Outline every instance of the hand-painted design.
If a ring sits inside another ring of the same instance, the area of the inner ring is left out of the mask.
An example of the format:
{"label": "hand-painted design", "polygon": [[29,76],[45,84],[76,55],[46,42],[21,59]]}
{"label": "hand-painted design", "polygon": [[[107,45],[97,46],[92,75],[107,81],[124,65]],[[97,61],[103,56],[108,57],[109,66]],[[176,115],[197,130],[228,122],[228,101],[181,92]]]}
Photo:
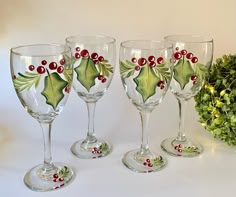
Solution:
{"label": "hand-painted design", "polygon": [[[108,143],[103,143],[97,148],[98,147],[94,147],[92,150],[92,154],[98,155],[97,156],[97,157],[101,156],[103,153],[107,152],[109,148],[107,144]],[[96,158],[95,156],[94,158]]]}
{"label": "hand-painted design", "polygon": [[157,59],[153,56],[149,56],[147,60],[146,59],[142,57],[138,59],[137,60],[134,56],[131,60],[132,61],[126,60],[124,60],[120,61],[120,69],[121,77],[124,79],[128,78],[132,76],[138,71],[138,75],[132,80],[136,83],[136,89],[142,96],[144,102],[156,93],[156,87],[160,87],[160,90],[164,89],[166,81],[168,81],[171,77],[170,69],[166,67],[164,61],[163,57],[158,57]]}
{"label": "hand-painted design", "polygon": [[50,105],[55,109],[60,101],[64,98],[63,89],[67,87],[68,83],[68,82],[62,79],[58,73],[55,72],[51,74],[48,73],[48,76],[45,77],[45,84],[43,92],[41,93],[46,99],[46,103]]}
{"label": "hand-painted design", "polygon": [[[36,67],[32,64],[28,66],[28,71],[23,74],[18,72],[18,76],[14,75],[13,80],[14,78],[13,83],[17,93],[19,93],[25,90],[28,91],[33,87],[37,88],[42,77],[44,78],[44,88],[42,92],[41,93],[46,99],[46,103],[50,105],[55,109],[59,103],[64,97],[63,89],[65,93],[69,93],[73,74],[71,59],[70,57],[64,55],[63,59],[61,59],[59,63],[53,62],[48,63],[46,60],[42,60],[40,65]],[[65,79],[61,78],[61,74],[63,74]]]}
{"label": "hand-painted design", "polygon": [[198,58],[193,55],[194,54],[190,52],[186,52],[188,51],[184,49],[180,51],[178,47],[176,47],[177,52],[174,53],[174,62],[176,62],[176,63],[173,70],[174,74],[173,76],[175,80],[179,83],[181,89],[183,90],[190,80],[192,81],[193,85],[199,85],[204,78],[207,70],[203,64],[197,63],[198,62]]}
{"label": "hand-painted design", "polygon": [[63,166],[62,168],[58,169],[57,174],[56,172],[53,176],[53,182],[56,182],[61,183],[53,188],[56,189],[57,189],[63,186],[64,186],[64,181],[67,177],[70,172],[67,166]]}
{"label": "hand-painted design", "polygon": [[192,146],[184,146],[181,144],[179,144],[174,147],[175,149],[176,150],[181,153],[181,152],[186,153],[200,153],[200,151],[198,147]]}
{"label": "hand-painted design", "polygon": [[113,68],[103,56],[99,56],[98,53],[94,52],[90,55],[88,50],[84,49],[80,51],[80,48],[76,47],[76,52],[74,55],[74,60],[77,61],[78,59],[82,59],[81,60],[78,66],[74,69],[77,74],[77,80],[87,89],[88,93],[92,87],[96,84],[96,79],[97,79],[103,83],[105,83],[110,75],[112,72],[113,74]]}
{"label": "hand-painted design", "polygon": [[143,164],[144,166],[153,167],[161,165],[164,161],[162,157],[160,156],[158,157],[157,157],[153,159],[151,159],[147,158],[144,162]]}

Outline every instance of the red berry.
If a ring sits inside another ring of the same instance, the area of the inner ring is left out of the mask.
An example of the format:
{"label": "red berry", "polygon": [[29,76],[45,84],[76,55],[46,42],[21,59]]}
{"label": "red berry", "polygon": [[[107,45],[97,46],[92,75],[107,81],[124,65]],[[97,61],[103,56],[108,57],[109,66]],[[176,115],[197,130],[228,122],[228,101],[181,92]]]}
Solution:
{"label": "red berry", "polygon": [[59,177],[58,174],[54,174],[53,177],[56,179]]}
{"label": "red berry", "polygon": [[98,150],[97,153],[100,154],[103,152],[100,150]]}
{"label": "red berry", "polygon": [[95,154],[96,152],[97,151],[92,151],[92,154]]}
{"label": "red berry", "polygon": [[80,55],[84,58],[88,57],[89,55],[89,54],[88,50],[84,49],[80,52]]}
{"label": "red berry", "polygon": [[138,59],[138,63],[140,66],[144,66],[146,64],[147,60],[146,59],[141,57],[141,58]]}
{"label": "red berry", "polygon": [[151,167],[154,165],[150,163],[149,162],[148,166]]}
{"label": "red berry", "polygon": [[97,60],[93,60],[94,64],[98,64],[100,62]]}
{"label": "red berry", "polygon": [[197,63],[198,62],[198,58],[196,57],[192,57],[191,61],[193,62],[191,63]]}
{"label": "red berry", "polygon": [[144,162],[143,165],[147,165],[147,162]]}
{"label": "red berry", "polygon": [[91,54],[91,58],[93,59],[97,59],[98,58],[98,54],[95,52]]}
{"label": "red berry", "polygon": [[192,82],[193,81],[197,79],[197,76],[196,75],[192,75],[191,78]]}
{"label": "red berry", "polygon": [[163,57],[159,57],[158,59],[157,57],[157,63],[160,64],[163,62]]}
{"label": "red berry", "polygon": [[37,71],[40,75],[41,74],[45,73],[46,70],[45,69],[43,66],[39,66],[37,67]]}
{"label": "red berry", "polygon": [[67,85],[65,88],[65,92],[69,93],[70,91],[70,89]]}
{"label": "red berry", "polygon": [[152,68],[156,66],[156,64],[153,60],[153,62],[150,62],[149,66]]}
{"label": "red berry", "polygon": [[78,59],[80,58],[80,54],[79,53],[75,53],[75,58]]}
{"label": "red berry", "polygon": [[33,71],[35,69],[34,65],[30,65],[29,68],[30,71]]}
{"label": "red berry", "polygon": [[13,79],[16,79],[16,76],[14,74]]}
{"label": "red berry", "polygon": [[177,144],[174,148],[176,151],[178,148]]}
{"label": "red berry", "polygon": [[105,78],[103,78],[102,81],[102,83],[105,83],[107,79]]}
{"label": "red berry", "polygon": [[186,55],[187,53],[188,52],[184,49],[179,52],[183,55]]}
{"label": "red berry", "polygon": [[57,69],[58,74],[59,73],[62,73],[64,70],[63,66],[59,66]]}
{"label": "red berry", "polygon": [[138,71],[140,70],[140,66],[136,65],[138,66],[135,66],[135,70]]}
{"label": "red berry", "polygon": [[163,82],[162,80],[158,82],[157,85],[159,87],[160,87],[164,84],[164,80]]}
{"label": "red berry", "polygon": [[52,62],[49,64],[49,67],[51,70],[55,70],[57,67],[57,63],[56,62]]}
{"label": "red berry", "polygon": [[193,82],[194,86],[197,82],[195,79]]}
{"label": "red berry", "polygon": [[104,78],[103,75],[99,75],[98,78],[98,80],[102,80]]}
{"label": "red berry", "polygon": [[187,59],[191,59],[193,56],[193,54],[191,53],[187,53],[186,56]]}
{"label": "red berry", "polygon": [[176,49],[177,52],[179,49],[179,47],[174,48]]}
{"label": "red berry", "polygon": [[153,56],[149,56],[148,59],[149,62],[151,62],[155,61],[155,57]]}
{"label": "red berry", "polygon": [[[53,179],[53,182],[57,182],[57,179]],[[55,187],[55,189],[56,189],[56,188]]]}
{"label": "red berry", "polygon": [[47,63],[47,61],[46,60],[42,60],[41,64],[44,65],[48,64]]}
{"label": "red berry", "polygon": [[94,147],[93,150],[97,151],[98,150],[97,147]]}
{"label": "red berry", "polygon": [[80,47],[76,47],[75,50],[79,52],[80,51]]}
{"label": "red berry", "polygon": [[104,61],[104,57],[103,56],[99,56],[98,59],[100,62]]}
{"label": "red berry", "polygon": [[146,159],[146,162],[150,163],[150,159]]}
{"label": "red berry", "polygon": [[64,60],[66,59],[61,59],[60,62],[61,65],[64,65],[66,61]]}
{"label": "red berry", "polygon": [[160,89],[164,89],[165,86],[162,84],[160,87]]}
{"label": "red berry", "polygon": [[174,52],[174,58],[177,60],[179,60],[182,56],[180,52],[176,52],[175,54]]}
{"label": "red berry", "polygon": [[59,181],[64,181],[64,178],[59,178]]}
{"label": "red berry", "polygon": [[138,62],[136,61],[138,60],[134,57],[130,60],[134,63]]}

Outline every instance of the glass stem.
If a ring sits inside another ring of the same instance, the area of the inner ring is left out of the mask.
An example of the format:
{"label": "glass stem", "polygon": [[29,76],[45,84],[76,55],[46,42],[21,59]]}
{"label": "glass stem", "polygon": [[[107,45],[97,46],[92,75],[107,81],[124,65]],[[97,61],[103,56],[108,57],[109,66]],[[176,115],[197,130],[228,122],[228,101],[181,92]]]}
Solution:
{"label": "glass stem", "polygon": [[94,120],[95,112],[96,102],[86,102],[88,111],[88,129],[86,141],[88,143],[95,143],[97,140],[95,136],[94,129]]}
{"label": "glass stem", "polygon": [[179,130],[178,135],[176,139],[176,140],[180,141],[184,141],[186,140],[185,133],[185,114],[187,102],[188,101],[184,100],[178,99],[179,111]]}
{"label": "glass stem", "polygon": [[51,130],[52,122],[39,122],[42,129],[43,136],[44,142],[44,164],[43,168],[44,174],[47,174],[47,172],[51,172],[54,168],[54,166],[52,162],[51,149]]}
{"label": "glass stem", "polygon": [[146,155],[150,154],[150,152],[148,142],[148,130],[149,122],[151,111],[152,110],[142,110],[140,111],[139,111],[141,119],[142,129],[141,147],[141,153],[142,155]]}

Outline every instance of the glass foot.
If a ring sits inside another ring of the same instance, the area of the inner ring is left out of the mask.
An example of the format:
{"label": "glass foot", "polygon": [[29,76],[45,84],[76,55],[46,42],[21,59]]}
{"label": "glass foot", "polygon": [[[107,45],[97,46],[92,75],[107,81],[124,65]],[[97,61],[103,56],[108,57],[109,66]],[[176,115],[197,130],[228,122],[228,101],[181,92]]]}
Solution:
{"label": "glass foot", "polygon": [[54,163],[51,169],[47,171],[42,167],[44,167],[43,165],[39,165],[33,168],[25,174],[24,181],[25,185],[30,189],[35,191],[39,191],[41,192],[59,189],[69,184],[71,181],[73,177],[74,173],[72,169],[65,164],[63,163]]}
{"label": "glass foot", "polygon": [[71,152],[76,156],[79,158],[86,159],[94,159],[106,156],[107,155],[111,152],[111,146],[106,142],[102,140],[96,140],[96,142],[87,142],[84,140],[80,140],[76,142],[71,146]]}
{"label": "glass foot", "polygon": [[122,161],[125,166],[133,171],[141,173],[148,173],[158,171],[165,167],[167,163],[167,160],[162,156],[155,154],[149,152],[149,154],[141,154],[141,153],[140,149],[136,149],[128,152],[123,156]]}
{"label": "glass foot", "polygon": [[203,147],[199,144],[189,139],[187,139],[184,141],[180,141],[175,138],[168,138],[161,142],[161,147],[164,151],[173,156],[191,157],[194,157],[199,155],[203,151]]}

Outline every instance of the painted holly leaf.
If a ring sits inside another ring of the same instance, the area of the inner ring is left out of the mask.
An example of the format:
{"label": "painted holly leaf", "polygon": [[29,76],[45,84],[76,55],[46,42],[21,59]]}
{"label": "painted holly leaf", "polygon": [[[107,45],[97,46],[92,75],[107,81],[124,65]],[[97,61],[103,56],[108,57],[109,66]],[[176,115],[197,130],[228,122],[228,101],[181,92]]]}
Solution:
{"label": "painted holly leaf", "polygon": [[67,166],[63,166],[63,167],[59,169],[58,174],[60,178],[66,178],[70,172]]}
{"label": "painted holly leaf", "polygon": [[155,73],[152,68],[149,67],[151,66],[146,65],[142,67],[140,72],[138,76],[133,79],[137,86],[136,89],[142,96],[144,102],[150,97],[154,95],[156,91],[156,88],[157,84],[160,80],[160,79]]}
{"label": "painted holly leaf", "polygon": [[169,68],[165,67],[165,64],[161,64],[156,66],[155,65],[154,70],[156,74],[161,80],[165,80],[166,81],[171,79],[171,74]]}
{"label": "painted holly leaf", "polygon": [[135,64],[134,64],[131,62],[127,60],[122,60],[124,61],[120,61],[120,73],[123,78],[127,78],[133,75],[135,71]]}
{"label": "painted holly leaf", "polygon": [[179,83],[182,90],[183,90],[186,84],[188,83],[191,76],[194,75],[194,71],[190,64],[189,60],[184,60],[180,59],[176,65],[174,67],[174,79]]}
{"label": "painted holly leaf", "polygon": [[73,78],[73,69],[71,68],[65,68],[63,72],[64,75],[66,79],[69,84],[70,85],[71,85]]}
{"label": "painted holly leaf", "polygon": [[107,151],[109,148],[107,144],[108,143],[103,143],[99,146],[99,150],[101,150],[103,152],[107,152]]}
{"label": "painted holly leaf", "polygon": [[34,85],[36,89],[39,84],[40,79],[41,75],[37,73],[26,72],[25,74],[18,73],[19,76],[15,79],[13,80],[13,84],[17,92],[20,92],[26,89],[28,90]]}
{"label": "painted holly leaf", "polygon": [[207,67],[206,67],[202,64],[198,63],[194,65],[194,69],[196,74],[198,77],[199,78],[202,80],[204,79],[207,72]]}
{"label": "painted holly leaf", "polygon": [[63,98],[64,97],[63,90],[68,84],[69,83],[62,79],[58,73],[54,72],[55,73],[49,74],[49,75],[45,77],[45,84],[43,92],[41,93],[46,99],[46,103],[50,105],[51,105],[55,110],[58,104]]}
{"label": "painted holly leaf", "polygon": [[105,61],[100,62],[97,64],[99,73],[104,76],[107,77],[109,77],[110,73],[113,73],[113,68],[110,64],[109,65],[107,60],[103,60]]}
{"label": "painted holly leaf", "polygon": [[93,61],[90,57],[86,58],[82,58],[80,64],[74,69],[77,74],[77,80],[89,91],[91,87],[95,85],[95,79],[98,77],[99,73],[97,70]]}

